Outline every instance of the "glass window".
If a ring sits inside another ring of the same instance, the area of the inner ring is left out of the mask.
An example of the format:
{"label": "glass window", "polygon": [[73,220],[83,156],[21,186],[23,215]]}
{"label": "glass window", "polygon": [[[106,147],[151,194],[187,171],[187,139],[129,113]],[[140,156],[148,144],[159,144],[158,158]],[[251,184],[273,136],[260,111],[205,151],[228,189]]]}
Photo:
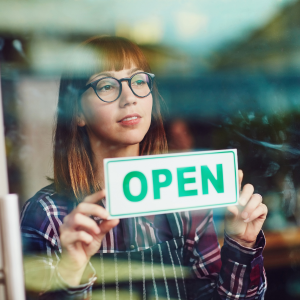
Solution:
{"label": "glass window", "polygon": [[[70,133],[71,125],[96,146],[97,134],[104,136],[113,129],[105,123],[112,110],[97,115],[97,109],[122,102],[120,87],[123,94],[146,89],[139,101],[147,101],[154,93],[149,94],[152,83],[141,80],[152,81],[149,74],[131,83],[132,89],[127,88],[128,80],[119,82],[114,79],[131,78],[135,71],[155,74],[154,83],[160,95],[159,100],[169,153],[227,149],[238,149],[238,167],[244,172],[243,185],[250,182],[254,187],[254,192],[262,195],[264,204],[268,207],[268,215],[263,227],[266,244],[263,254],[268,286],[265,299],[298,299],[300,295],[299,285],[300,275],[300,232],[298,228],[300,221],[300,134],[300,87],[299,20],[300,2],[295,0],[266,1],[178,1],[174,2],[154,0],[146,3],[121,1],[110,3],[102,1],[25,2],[19,1],[1,3],[0,18],[0,43],[1,77],[9,192],[19,194],[20,208],[26,210],[27,200],[34,197],[37,215],[29,216],[25,225],[24,265],[35,272],[25,272],[28,299],[34,299],[40,290],[48,290],[48,283],[53,289],[65,287],[64,274],[55,273],[55,283],[45,278],[54,272],[61,256],[62,247],[57,230],[65,218],[89,191],[100,189],[104,182],[95,163],[98,159],[93,144],[86,146],[84,137],[80,145],[73,141],[78,138]],[[168,216],[153,217],[136,219],[123,223],[109,235],[82,276],[84,283],[93,287],[94,299],[147,299],[157,298],[169,282],[169,299],[178,299],[184,290],[177,281],[192,268],[186,261],[182,266],[171,261],[177,257],[176,245],[163,272],[160,264],[153,265],[152,249],[159,256],[159,246],[167,242],[164,251],[168,250],[170,240],[177,236]],[[125,56],[118,56],[117,44],[87,47],[83,43],[95,35],[124,38],[134,42],[145,55],[143,60],[132,50],[121,51]],[[224,242],[224,215],[227,208],[214,208],[213,213],[214,227],[221,247]],[[156,154],[164,150],[149,147],[151,139],[142,141],[137,153]],[[129,108],[127,116],[119,117],[125,127],[139,118]],[[55,130],[58,120],[70,127],[65,135],[55,137]],[[95,102],[96,93],[109,100],[108,93],[113,93],[115,102]],[[103,84],[84,90],[85,85],[101,78]],[[69,108],[64,111],[57,109],[59,96],[61,102],[68,101]],[[65,203],[65,190],[70,187],[73,200]],[[45,198],[39,198],[38,191],[49,185]],[[83,155],[88,156],[91,166],[79,162]],[[39,268],[43,256],[47,257],[48,267]],[[83,177],[75,177],[76,169],[87,171]],[[204,210],[193,216],[201,224]],[[41,220],[43,214],[54,216],[51,220]],[[160,273],[154,285],[152,279],[155,272]],[[61,195],[55,201],[51,198],[54,193]],[[124,105],[133,108],[136,100]],[[26,231],[33,223],[36,231]],[[145,240],[130,236],[134,232]],[[71,97],[73,91],[74,98],[64,101],[62,97]],[[87,103],[78,101],[83,94]],[[158,126],[152,115],[152,127]],[[72,158],[62,151],[73,152]],[[96,60],[94,49],[100,50]],[[66,175],[63,170],[75,171]],[[149,63],[150,68],[145,66],[144,60]],[[131,226],[136,226],[135,231],[130,231]],[[56,141],[55,153],[52,145]]]}

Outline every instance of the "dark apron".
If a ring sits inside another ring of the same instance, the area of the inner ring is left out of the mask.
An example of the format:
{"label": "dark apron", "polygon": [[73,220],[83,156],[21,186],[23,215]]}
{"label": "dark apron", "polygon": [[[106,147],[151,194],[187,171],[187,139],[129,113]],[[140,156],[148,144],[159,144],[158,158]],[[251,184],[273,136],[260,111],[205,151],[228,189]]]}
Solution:
{"label": "dark apron", "polygon": [[[189,274],[187,266],[188,262],[184,262],[184,242],[185,240],[177,226],[174,214],[166,214],[174,239],[155,245],[148,249],[140,251],[135,251],[131,250],[127,252],[113,253],[100,253],[100,270],[97,270],[98,283],[93,286],[93,299],[144,299],[188,299],[187,294],[186,280]],[[126,230],[123,232],[130,232]]]}

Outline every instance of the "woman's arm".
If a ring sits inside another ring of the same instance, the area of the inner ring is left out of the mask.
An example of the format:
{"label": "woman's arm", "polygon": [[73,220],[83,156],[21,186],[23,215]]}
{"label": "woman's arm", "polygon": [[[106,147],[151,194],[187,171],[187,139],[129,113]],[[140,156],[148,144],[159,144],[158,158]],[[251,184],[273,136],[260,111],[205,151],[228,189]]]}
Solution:
{"label": "woman's arm", "polygon": [[191,232],[186,242],[188,251],[187,256],[191,266],[193,279],[189,280],[187,288],[188,294],[188,299],[220,299],[224,300],[237,299],[254,299],[262,299],[266,289],[266,280],[263,267],[262,251],[264,247],[265,243],[264,237],[262,232],[259,233],[256,243],[253,249],[247,248],[238,243],[225,234],[224,244],[221,251],[218,242],[213,221],[212,211],[208,211],[206,215],[202,217],[200,223],[194,225],[193,233]]}
{"label": "woman's arm", "polygon": [[[64,218],[63,223],[59,228],[61,245],[62,248],[61,259],[58,265],[58,271],[62,278],[71,286],[75,286],[79,285],[83,274],[90,259],[100,248],[102,240],[107,232],[118,224],[120,220],[107,220],[108,216],[108,212],[104,208],[99,205],[95,204],[105,197],[105,191],[103,190],[86,197],[69,215]],[[91,216],[97,217],[103,220],[98,226],[94,220],[89,217]]]}
{"label": "woman's arm", "polygon": [[[74,217],[78,214],[82,214],[82,210],[87,209],[81,205],[73,210],[68,201],[62,201],[55,196],[49,195],[42,196],[38,195],[26,203],[21,214],[21,226],[23,241],[24,264],[25,268],[25,276],[28,290],[35,292],[39,292],[41,299],[57,299],[89,299],[95,278],[95,272],[87,259],[84,261],[80,255],[76,251],[77,247],[82,247],[78,249],[86,249],[89,245],[80,245],[81,241],[75,239],[76,246],[70,258],[68,248],[73,244],[64,238],[60,239],[59,228],[63,226],[61,231],[65,234],[69,233],[71,237],[77,234],[73,231],[83,231],[89,226],[90,222],[86,226],[85,217],[83,223],[74,221]],[[98,233],[104,236],[106,231],[110,229],[104,226],[117,224],[118,222],[103,221],[99,227],[102,232]],[[74,275],[70,273],[72,269],[71,263],[80,265],[82,261],[86,264],[84,270],[80,270],[80,274],[74,271]],[[85,203],[95,205],[89,201],[99,201],[104,194],[87,196]],[[97,205],[101,212],[93,210],[92,215],[107,214],[101,206]],[[85,259],[94,253],[90,252],[86,252]],[[80,282],[83,271],[85,272],[85,279]],[[92,222],[92,226],[97,225],[95,221],[86,216]],[[103,237],[100,237],[100,241],[99,248],[95,247],[96,251],[100,248],[101,242]],[[68,222],[62,225],[66,218]]]}
{"label": "woman's arm", "polygon": [[[266,217],[267,209],[261,202],[261,196],[253,194],[253,187],[250,185],[246,185],[241,192],[239,201],[241,205],[230,207],[225,222],[225,234],[224,245],[221,252],[218,245],[217,236],[213,225],[212,212],[204,217],[197,226],[192,226],[193,229],[187,241],[194,277],[198,278],[197,282],[190,281],[190,300],[201,296],[201,299],[238,299],[262,299],[266,289],[266,280],[263,265],[262,251],[265,244],[265,240],[261,228],[262,224]],[[240,184],[242,179],[242,174],[240,171]]]}

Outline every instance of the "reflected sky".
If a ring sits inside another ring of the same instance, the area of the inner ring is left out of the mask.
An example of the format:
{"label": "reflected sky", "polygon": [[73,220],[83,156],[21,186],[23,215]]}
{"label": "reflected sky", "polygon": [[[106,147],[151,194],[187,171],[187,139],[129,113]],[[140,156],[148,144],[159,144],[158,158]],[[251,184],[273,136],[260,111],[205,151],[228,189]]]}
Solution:
{"label": "reflected sky", "polygon": [[156,0],[145,2],[141,2],[133,0],[127,1],[107,1],[92,0],[88,1],[51,1],[51,3],[40,1],[21,2],[17,1],[12,6],[11,2],[2,1],[0,13],[0,33],[31,33],[53,35],[60,34],[75,34],[90,35],[102,33],[115,34],[128,37],[141,44],[163,44],[174,47],[189,54],[208,55],[213,51],[249,35],[254,30],[264,25],[285,6],[297,0],[290,0],[200,0],[185,1],[181,0]]}
{"label": "reflected sky", "polygon": [[[157,38],[156,42],[160,42],[168,44],[192,54],[206,55],[223,45],[247,36],[254,30],[260,28],[273,18],[282,8],[290,3],[297,2],[294,0],[262,0],[243,1],[239,0],[187,1],[162,1],[157,0],[151,1],[151,5],[141,14],[141,10],[137,8],[129,12],[125,8],[124,4],[114,11],[115,23],[120,25],[121,32],[126,30],[126,25],[133,29],[132,37],[136,39],[147,39],[144,37],[138,37],[145,27],[144,32],[149,28],[149,40]],[[156,35],[152,33],[157,30]]]}

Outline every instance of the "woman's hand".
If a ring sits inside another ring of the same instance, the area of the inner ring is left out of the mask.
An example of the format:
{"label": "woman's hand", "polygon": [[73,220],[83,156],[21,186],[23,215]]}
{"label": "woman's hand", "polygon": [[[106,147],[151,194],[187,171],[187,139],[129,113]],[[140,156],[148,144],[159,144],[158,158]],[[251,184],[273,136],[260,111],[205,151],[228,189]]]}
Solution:
{"label": "woman's hand", "polygon": [[[105,190],[103,190],[86,197],[71,213],[64,218],[63,223],[60,227],[60,238],[62,249],[61,259],[58,268],[59,273],[68,284],[74,286],[79,285],[83,273],[90,259],[99,249],[105,234],[119,223],[118,219],[111,220],[107,220],[109,214],[104,208],[97,204],[105,195]],[[98,217],[104,220],[98,225],[90,216]]]}
{"label": "woman's hand", "polygon": [[[266,218],[267,212],[268,211],[266,205],[262,203],[262,196],[258,194],[253,194],[255,188],[250,184],[246,184],[243,189],[240,193],[239,204],[236,206],[228,206],[225,218],[225,230],[228,235],[242,245],[246,247],[252,248],[255,244],[257,236]],[[239,186],[241,191],[241,185],[243,177],[243,172],[239,169]]]}

